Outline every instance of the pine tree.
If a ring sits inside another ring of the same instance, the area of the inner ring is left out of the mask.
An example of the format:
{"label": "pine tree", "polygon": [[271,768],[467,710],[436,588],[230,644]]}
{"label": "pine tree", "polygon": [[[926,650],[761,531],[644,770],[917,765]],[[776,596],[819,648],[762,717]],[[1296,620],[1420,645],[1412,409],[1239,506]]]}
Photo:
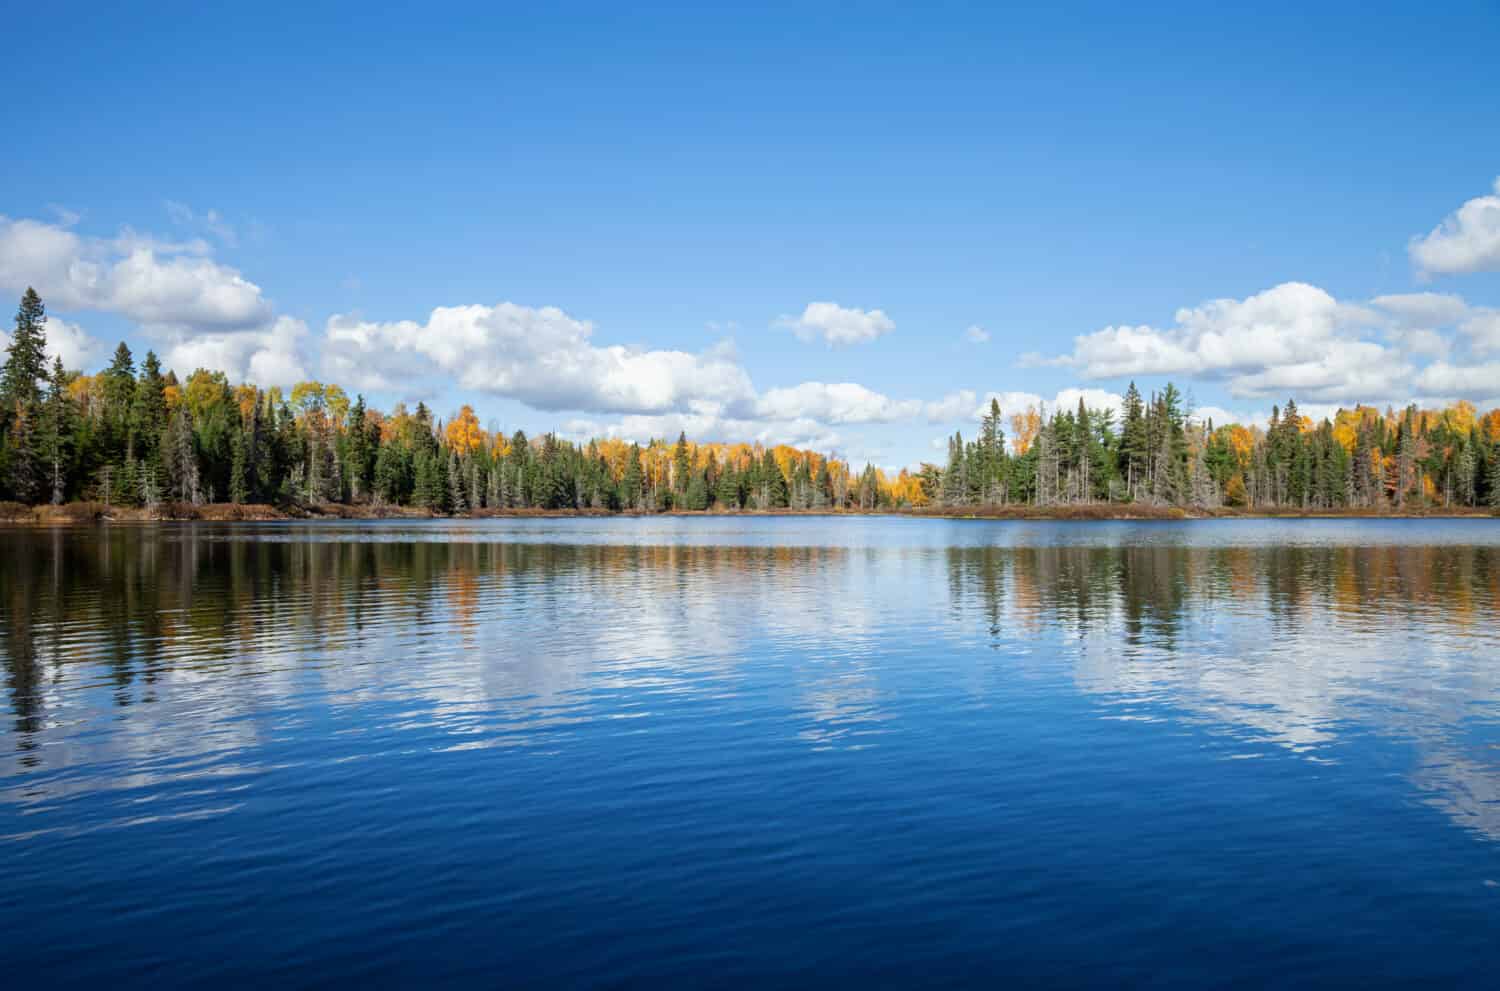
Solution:
{"label": "pine tree", "polygon": [[64,501],[76,426],[76,410],[67,391],[69,379],[60,358],[55,358],[47,395],[40,422],[41,429],[39,438],[52,504],[57,505]]}
{"label": "pine tree", "polygon": [[685,503],[687,509],[697,511],[708,509],[709,495],[707,481],[702,472],[693,474],[685,493]]}
{"label": "pine tree", "polygon": [[171,497],[176,501],[197,504],[201,502],[200,476],[195,441],[185,408],[180,405],[170,421],[163,443],[163,455]]}
{"label": "pine tree", "polygon": [[812,478],[812,508],[817,509],[827,508],[830,497],[830,481],[827,463],[826,459],[820,459],[817,469]]}
{"label": "pine tree", "polygon": [[765,489],[765,508],[786,508],[789,504],[789,492],[786,480],[771,450],[767,450],[764,455],[762,466],[763,482]]}
{"label": "pine tree", "polygon": [[1489,503],[1492,508],[1500,509],[1500,442],[1496,442],[1490,453],[1487,482],[1489,493]]}
{"label": "pine tree", "polygon": [[122,341],[117,347],[110,365],[102,374],[104,398],[103,422],[106,456],[113,459],[125,454],[129,446],[132,406],[136,384],[133,356],[128,346]]}
{"label": "pine tree", "polygon": [[229,480],[229,498],[232,503],[243,504],[250,501],[249,467],[247,460],[247,440],[243,431],[237,429],[231,436],[231,462]]}
{"label": "pine tree", "polygon": [[641,463],[641,452],[638,444],[633,444],[627,455],[620,485],[620,503],[626,511],[636,511],[640,509],[643,496],[643,471]]}
{"label": "pine tree", "polygon": [[160,439],[167,425],[167,413],[165,393],[166,382],[161,375],[159,361],[154,353],[149,350],[142,364],[140,376],[136,381],[130,407],[129,423],[132,440],[131,446],[136,457],[153,461],[157,460]]}
{"label": "pine tree", "polygon": [[672,490],[674,496],[679,496],[685,493],[691,473],[691,463],[688,445],[684,432],[680,432],[678,440],[674,446],[673,455],[673,467]]}
{"label": "pine tree", "polygon": [[448,453],[446,474],[448,483],[448,505],[453,513],[463,513],[467,507],[467,501],[465,496],[463,475],[456,452],[450,449]]}
{"label": "pine tree", "polygon": [[1133,380],[1124,397],[1124,416],[1121,431],[1119,448],[1120,470],[1125,476],[1128,496],[1132,499],[1137,498],[1147,476],[1150,453],[1142,398]]}
{"label": "pine tree", "polygon": [[0,374],[0,403],[9,415],[14,415],[18,406],[33,412],[42,401],[41,382],[48,378],[45,354],[45,307],[34,289],[27,288],[15,318],[15,328],[7,349],[7,358]]}
{"label": "pine tree", "polygon": [[24,503],[34,503],[39,501],[43,486],[38,439],[37,406],[17,402],[14,407],[14,416],[7,441],[6,484],[13,499]]}
{"label": "pine tree", "polygon": [[730,510],[738,510],[741,504],[739,477],[734,470],[726,465],[720,473],[716,486],[715,501],[721,509]]}

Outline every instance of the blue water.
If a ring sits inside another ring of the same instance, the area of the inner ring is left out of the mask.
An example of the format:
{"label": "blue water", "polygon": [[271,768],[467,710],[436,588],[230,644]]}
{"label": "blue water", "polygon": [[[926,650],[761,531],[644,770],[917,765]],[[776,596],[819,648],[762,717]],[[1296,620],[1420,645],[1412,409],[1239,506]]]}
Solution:
{"label": "blue water", "polygon": [[12,986],[767,986],[1043,984],[1051,986],[1493,985],[1500,961],[1500,529],[1495,521],[1267,521],[1077,524],[854,518],[710,518],[198,525],[0,531],[0,611],[5,717],[0,729],[0,962]]}

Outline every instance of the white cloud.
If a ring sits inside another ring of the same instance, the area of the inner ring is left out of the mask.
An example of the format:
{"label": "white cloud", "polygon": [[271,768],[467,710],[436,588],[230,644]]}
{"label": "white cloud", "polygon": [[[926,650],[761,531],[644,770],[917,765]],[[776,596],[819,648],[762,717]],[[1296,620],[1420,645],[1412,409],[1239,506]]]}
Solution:
{"label": "white cloud", "polygon": [[924,405],[924,411],[929,421],[934,423],[971,418],[976,407],[977,398],[976,393],[971,390],[959,390],[948,394],[938,400],[929,402]]}
{"label": "white cloud", "polygon": [[863,310],[843,307],[831,302],[814,302],[808,304],[800,316],[782,316],[774,325],[791,329],[803,340],[812,340],[822,337],[831,347],[867,342],[894,331],[895,323],[881,310]]}
{"label": "white cloud", "polygon": [[992,402],[999,405],[1005,430],[1009,430],[1010,416],[1034,409],[1049,416],[1056,411],[1075,411],[1081,399],[1088,410],[1108,410],[1115,414],[1117,422],[1123,407],[1123,397],[1117,393],[1095,388],[1065,388],[1049,398],[1036,393],[1024,391],[988,392],[981,398],[969,390],[959,390],[925,405],[924,410],[930,423],[952,422],[962,429],[977,429],[979,420],[989,413]]}
{"label": "white cloud", "polygon": [[48,358],[60,357],[68,370],[87,370],[101,352],[101,342],[84,331],[82,327],[54,316],[49,316],[45,322],[44,329]]}
{"label": "white cloud", "polygon": [[675,438],[681,432],[698,441],[757,442],[767,445],[785,444],[800,448],[831,452],[838,450],[842,442],[841,436],[823,424],[811,419],[778,420],[772,421],[721,416],[713,414],[670,413],[657,415],[627,415],[615,422],[603,423],[586,419],[569,420],[565,426],[568,435],[580,439],[596,437],[615,437],[645,443],[654,438]]}
{"label": "white cloud", "polygon": [[252,382],[260,386],[289,386],[308,378],[302,357],[302,343],[307,334],[307,326],[300,320],[282,315],[265,328],[247,331],[178,334],[167,337],[162,366],[174,370],[181,378],[200,368],[224,371],[232,382]]}
{"label": "white cloud", "polygon": [[[46,343],[45,352],[50,369],[51,360],[60,356],[66,369],[71,371],[86,370],[100,354],[101,349],[100,342],[83,330],[81,326],[50,315],[45,319],[44,332]],[[8,350],[11,338],[9,333],[0,329],[0,364],[4,359],[4,355]]]}
{"label": "white cloud", "polygon": [[[231,378],[281,385],[303,376],[302,342],[307,332],[301,321],[275,317],[260,288],[233,269],[212,260],[210,247],[203,240],[166,241],[125,228],[113,238],[86,238],[63,226],[31,220],[0,217],[0,289],[18,293],[31,285],[54,311],[90,310],[113,313],[134,321],[164,352],[164,364],[185,375],[199,366],[224,370]],[[59,329],[81,363],[96,356],[93,344],[72,325],[60,324]]]}
{"label": "white cloud", "polygon": [[1484,308],[1477,310],[1460,325],[1460,330],[1469,338],[1471,347],[1477,352],[1486,354],[1500,352],[1500,309]]}
{"label": "white cloud", "polygon": [[1424,292],[1378,296],[1370,303],[1386,317],[1388,325],[1386,335],[1399,349],[1414,356],[1446,357],[1451,348],[1451,340],[1441,332],[1441,328],[1453,326],[1470,312],[1468,304],[1457,295]]}
{"label": "white cloud", "polygon": [[1382,295],[1371,300],[1371,304],[1389,313],[1397,325],[1406,329],[1435,329],[1451,325],[1462,319],[1469,311],[1468,304],[1459,296],[1452,294],[1422,292],[1418,293]]}
{"label": "white cloud", "polygon": [[755,402],[755,412],[758,417],[775,420],[793,420],[807,418],[830,424],[886,423],[913,418],[922,412],[923,404],[916,400],[898,401],[854,383],[836,383],[806,382],[796,386],[769,389]]}
{"label": "white cloud", "polygon": [[1246,419],[1243,415],[1237,414],[1218,406],[1209,405],[1195,408],[1189,416],[1189,422],[1204,424],[1212,423],[1215,427],[1233,423],[1245,423]]}
{"label": "white cloud", "polygon": [[1282,284],[1242,300],[1220,299],[1177,311],[1174,327],[1116,326],[1075,338],[1073,351],[1055,362],[1075,368],[1088,379],[1151,375],[1186,375],[1227,381],[1230,393],[1240,397],[1259,397],[1297,390],[1301,399],[1379,401],[1399,394],[1414,369],[1394,350],[1360,337],[1362,332],[1378,328],[1405,333],[1406,344],[1431,352],[1434,342],[1412,323],[1453,311],[1452,300],[1432,294],[1383,298],[1383,312],[1339,301],[1320,287],[1295,282]]}
{"label": "white cloud", "polygon": [[1231,381],[1231,392],[1237,396],[1275,396],[1292,395],[1302,399],[1368,401],[1401,395],[1414,369],[1388,349],[1376,343],[1365,341],[1332,340],[1324,343],[1322,353],[1313,358],[1270,366],[1254,373],[1240,376]]}
{"label": "white cloud", "polygon": [[1494,394],[1500,385],[1500,362],[1466,366],[1452,365],[1446,362],[1435,362],[1417,375],[1416,384],[1418,388],[1433,395],[1456,397],[1468,397]]}
{"label": "white cloud", "polygon": [[1500,178],[1496,178],[1493,194],[1477,197],[1468,201],[1424,237],[1414,237],[1407,248],[1414,263],[1422,275],[1470,273],[1484,271],[1500,271]]}
{"label": "white cloud", "polygon": [[673,350],[635,350],[619,346],[596,346],[591,341],[593,327],[555,307],[532,308],[509,303],[434,308],[425,324],[412,321],[374,323],[338,314],[328,320],[323,352],[326,374],[359,389],[408,388],[422,375],[450,375],[463,388],[514,398],[541,410],[578,410],[607,413],[719,412],[727,408],[743,408],[755,398],[750,380],[729,349],[722,347],[696,354]]}
{"label": "white cloud", "polygon": [[0,216],[0,289],[18,293],[32,285],[53,308],[68,311],[83,309],[117,313],[149,328],[165,326],[230,330],[251,328],[268,323],[272,312],[259,287],[234,270],[203,256],[202,243],[177,244],[143,237],[127,229],[114,239],[85,238],[60,226],[27,219],[13,220]]}
{"label": "white cloud", "polygon": [[974,344],[981,344],[988,343],[991,338],[990,333],[982,327],[978,325],[971,325],[964,331],[964,338],[966,342]]}

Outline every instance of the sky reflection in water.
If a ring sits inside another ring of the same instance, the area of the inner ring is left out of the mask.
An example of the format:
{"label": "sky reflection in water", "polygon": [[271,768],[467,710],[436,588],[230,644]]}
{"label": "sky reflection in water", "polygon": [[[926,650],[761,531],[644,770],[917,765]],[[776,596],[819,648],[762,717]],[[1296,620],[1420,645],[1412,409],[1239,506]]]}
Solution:
{"label": "sky reflection in water", "polygon": [[[7,954],[65,980],[146,981],[163,967],[199,980],[345,972],[483,980],[498,967],[519,980],[653,980],[705,973],[747,979],[1028,976],[1061,981],[1309,977],[1465,978],[1498,961],[1487,934],[1500,911],[1500,631],[1500,527],[1484,521],[1274,522],[1085,525],[850,519],[664,519],[5,531],[0,577],[7,720],[0,732],[0,912]],[[165,925],[184,940],[141,939]]]}

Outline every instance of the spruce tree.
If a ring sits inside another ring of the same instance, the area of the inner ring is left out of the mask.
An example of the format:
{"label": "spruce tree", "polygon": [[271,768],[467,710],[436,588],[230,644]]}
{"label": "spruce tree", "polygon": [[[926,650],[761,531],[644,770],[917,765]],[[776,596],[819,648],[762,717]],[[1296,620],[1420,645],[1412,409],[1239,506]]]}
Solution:
{"label": "spruce tree", "polygon": [[42,400],[41,383],[48,377],[45,355],[45,308],[35,289],[27,288],[15,318],[15,328],[7,349],[7,357],[0,375],[0,401],[8,416],[15,416],[18,405],[33,412]]}
{"label": "spruce tree", "polygon": [[786,508],[789,503],[789,492],[786,480],[772,452],[768,449],[764,455],[762,469],[766,495],[764,508]]}
{"label": "spruce tree", "polygon": [[165,393],[166,384],[161,374],[159,362],[154,352],[149,351],[142,364],[140,376],[136,381],[130,408],[130,428],[135,456],[144,460],[157,460],[160,439],[167,425],[167,413]]}
{"label": "spruce tree", "polygon": [[6,446],[7,461],[5,482],[11,498],[24,503],[34,503],[40,500],[43,480],[40,459],[37,417],[37,406],[16,403]]}
{"label": "spruce tree", "polygon": [[467,502],[464,483],[464,474],[455,451],[450,449],[448,453],[446,472],[448,487],[448,495],[447,504],[453,513],[463,513],[467,507]]}
{"label": "spruce tree", "polygon": [[61,504],[65,498],[68,476],[71,468],[76,426],[76,411],[67,390],[69,378],[60,358],[55,358],[46,399],[40,420],[39,443],[51,501],[54,505]]}
{"label": "spruce tree", "polygon": [[737,473],[727,465],[721,471],[717,483],[715,495],[715,500],[721,509],[730,510],[736,510],[740,508],[740,483]]}
{"label": "spruce tree", "polygon": [[236,430],[231,437],[231,460],[229,480],[229,499],[231,503],[242,504],[250,502],[250,474],[247,459],[247,441],[244,431]]}
{"label": "spruce tree", "polygon": [[691,473],[691,464],[688,446],[684,432],[680,432],[679,437],[674,447],[673,456],[673,472],[672,489],[674,496],[683,495],[686,491]]}
{"label": "spruce tree", "polygon": [[641,452],[638,444],[633,444],[627,454],[620,486],[620,502],[625,511],[635,511],[640,508],[643,495],[643,472],[641,462]]}
{"label": "spruce tree", "polygon": [[127,345],[122,340],[117,347],[110,365],[102,374],[104,398],[103,423],[106,449],[105,456],[111,460],[116,460],[125,453],[129,445],[131,414],[136,383],[133,356]]}
{"label": "spruce tree", "polygon": [[1151,454],[1147,434],[1143,402],[1135,383],[1131,381],[1124,398],[1124,416],[1120,435],[1119,454],[1119,469],[1126,477],[1128,498],[1135,499],[1147,476],[1149,459]]}

